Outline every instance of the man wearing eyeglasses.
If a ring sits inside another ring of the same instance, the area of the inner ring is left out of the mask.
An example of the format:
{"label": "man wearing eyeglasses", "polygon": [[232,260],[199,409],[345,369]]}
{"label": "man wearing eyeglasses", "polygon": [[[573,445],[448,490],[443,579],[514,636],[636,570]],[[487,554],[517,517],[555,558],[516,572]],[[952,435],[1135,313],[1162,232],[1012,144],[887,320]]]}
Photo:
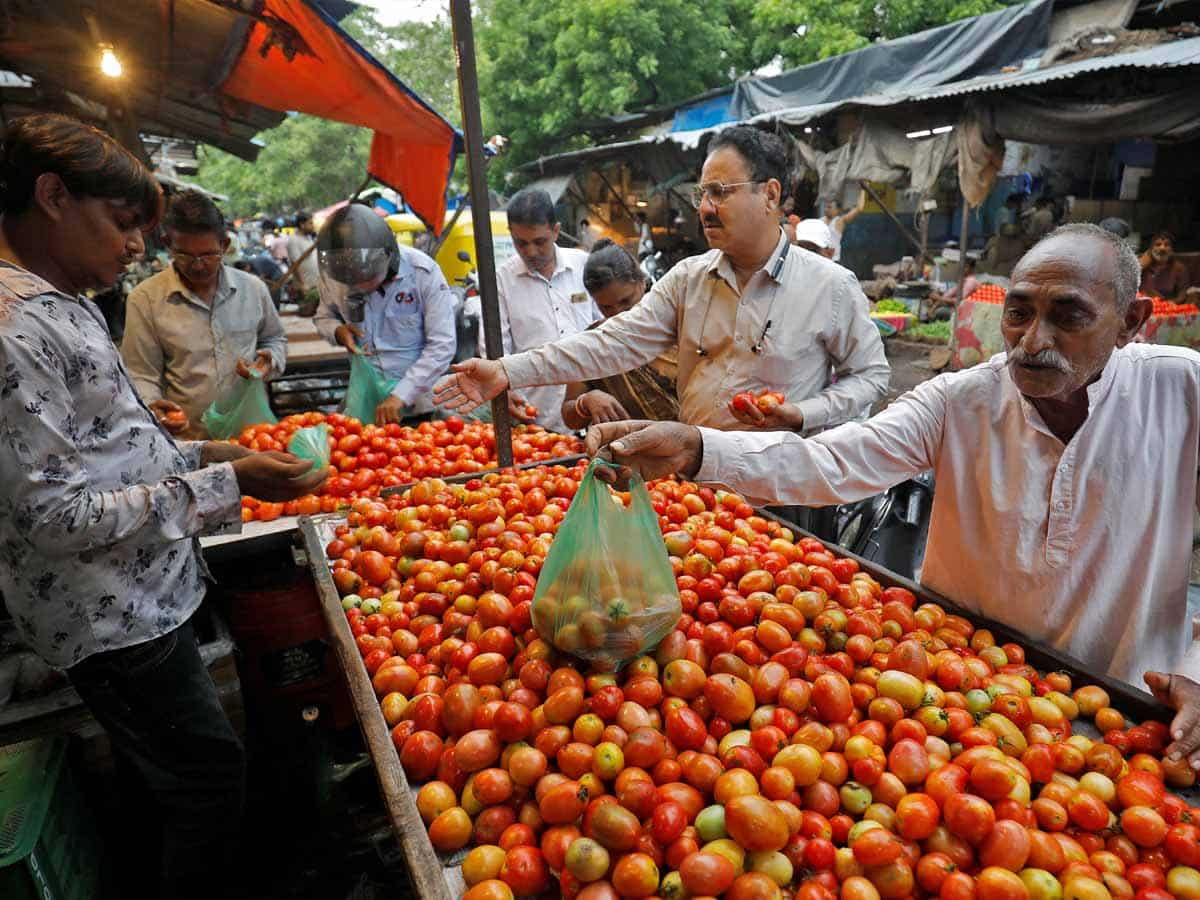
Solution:
{"label": "man wearing eyeglasses", "polygon": [[[720,132],[710,143],[695,201],[710,251],[681,261],[657,282],[640,304],[592,329],[501,360],[473,359],[460,364],[435,389],[435,400],[450,409],[468,409],[506,390],[600,379],[636,369],[678,343],[680,421],[727,430],[749,427],[812,431],[849,420],[885,394],[890,374],[881,340],[854,274],[827,259],[792,248],[779,223],[782,185],[786,181],[787,153],[781,138],[747,125]],[[770,412],[734,410],[730,400],[739,392],[781,391],[788,401]]]}
{"label": "man wearing eyeglasses", "polygon": [[174,265],[140,284],[128,297],[125,333],[120,347],[136,389],[164,426],[175,435],[198,439],[206,436],[200,417],[209,404],[235,387],[238,378],[250,378],[252,368],[265,378],[282,373],[286,364],[287,341],[282,324],[265,284],[255,276],[222,263],[228,240],[222,213],[208,197],[197,191],[184,191],[174,198],[163,221]]}

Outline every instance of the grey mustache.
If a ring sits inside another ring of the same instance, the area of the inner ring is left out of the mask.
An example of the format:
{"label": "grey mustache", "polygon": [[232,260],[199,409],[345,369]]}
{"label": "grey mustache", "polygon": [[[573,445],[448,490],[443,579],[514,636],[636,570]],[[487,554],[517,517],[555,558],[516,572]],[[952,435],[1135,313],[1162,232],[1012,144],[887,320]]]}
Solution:
{"label": "grey mustache", "polygon": [[1057,351],[1050,348],[1040,351],[1034,354],[1029,354],[1018,345],[1009,351],[1008,358],[1009,363],[1050,367],[1068,374],[1073,372],[1073,366],[1067,358]]}

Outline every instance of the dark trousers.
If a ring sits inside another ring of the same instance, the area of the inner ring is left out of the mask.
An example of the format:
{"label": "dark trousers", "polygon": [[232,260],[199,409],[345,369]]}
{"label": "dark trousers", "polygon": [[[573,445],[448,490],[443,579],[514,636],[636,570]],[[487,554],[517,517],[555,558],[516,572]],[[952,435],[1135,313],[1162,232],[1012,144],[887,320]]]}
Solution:
{"label": "dark trousers", "polygon": [[[72,683],[111,740],[121,793],[122,831],[115,842],[123,852],[117,869],[122,875],[121,896],[176,898],[222,896],[230,881],[230,852],[238,836],[245,786],[245,763],[243,747],[218,701],[216,688],[202,661],[191,623],[186,623],[173,631],[143,644],[91,656],[68,671]],[[161,866],[150,862],[160,856]]]}

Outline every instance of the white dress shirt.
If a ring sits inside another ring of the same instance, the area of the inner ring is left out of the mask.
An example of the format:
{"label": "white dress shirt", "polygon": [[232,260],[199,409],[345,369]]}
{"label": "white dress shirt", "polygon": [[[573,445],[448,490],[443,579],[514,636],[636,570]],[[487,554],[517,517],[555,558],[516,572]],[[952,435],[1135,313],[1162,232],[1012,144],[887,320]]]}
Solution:
{"label": "white dress shirt", "polygon": [[816,254],[791,247],[783,230],[773,253],[740,291],[729,259],[718,249],[683,260],[672,268],[635,307],[609,319],[594,329],[503,361],[511,386],[521,391],[528,386],[592,380],[628,372],[646,364],[678,345],[680,421],[725,429],[744,428],[729,412],[728,403],[740,391],[778,390],[800,407],[807,431],[850,420],[885,394],[891,374],[877,327],[870,318],[867,303],[852,272]]}
{"label": "white dress shirt", "polygon": [[[556,340],[582,332],[601,317],[600,311],[584,287],[583,272],[588,254],[580,250],[555,247],[556,259],[554,272],[549,279],[536,272],[531,272],[519,256],[513,255],[496,270],[501,328],[505,355],[535,349]],[[537,422],[545,428],[562,433],[569,431],[561,418],[561,407],[565,397],[567,379],[553,385],[541,387],[524,386],[517,393],[538,409]],[[485,355],[482,328],[479,339],[480,354]]]}
{"label": "white dress shirt", "polygon": [[1049,431],[1030,402],[1017,392],[1001,354],[975,368],[926,381],[866,423],[848,423],[810,439],[779,433],[724,433],[703,429],[704,459],[697,480],[723,483],[757,501],[812,505],[841,503],[866,497],[932,467],[937,486],[922,579],[927,586],[966,607],[1003,622],[1078,659],[1090,671],[1103,672],[1144,689],[1142,674],[1149,669],[1200,676],[1200,653],[1192,641],[1186,599],[1197,496],[1198,442],[1200,438],[1200,355],[1184,348],[1133,343],[1114,353],[1097,381],[1087,389],[1091,412],[1066,446]]}

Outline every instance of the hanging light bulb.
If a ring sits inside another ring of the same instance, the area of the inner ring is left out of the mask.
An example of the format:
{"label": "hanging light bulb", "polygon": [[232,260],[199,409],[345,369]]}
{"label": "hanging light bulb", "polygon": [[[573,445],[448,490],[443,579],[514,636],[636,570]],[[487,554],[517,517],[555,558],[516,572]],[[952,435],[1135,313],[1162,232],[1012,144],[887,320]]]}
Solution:
{"label": "hanging light bulb", "polygon": [[111,44],[101,44],[100,69],[103,74],[110,78],[119,78],[123,72],[123,67],[114,50]]}

